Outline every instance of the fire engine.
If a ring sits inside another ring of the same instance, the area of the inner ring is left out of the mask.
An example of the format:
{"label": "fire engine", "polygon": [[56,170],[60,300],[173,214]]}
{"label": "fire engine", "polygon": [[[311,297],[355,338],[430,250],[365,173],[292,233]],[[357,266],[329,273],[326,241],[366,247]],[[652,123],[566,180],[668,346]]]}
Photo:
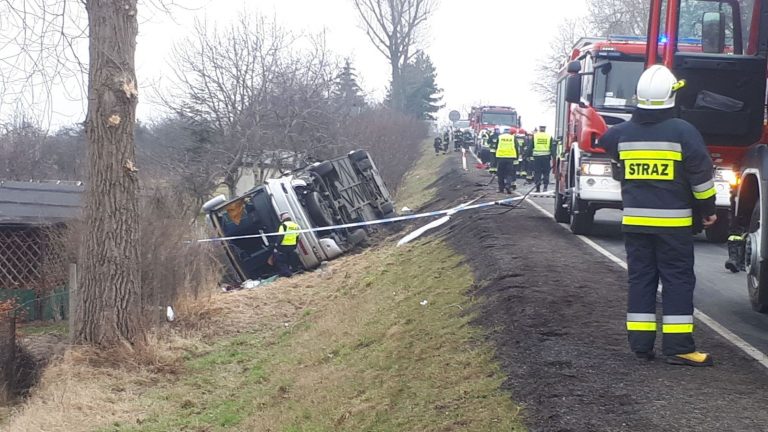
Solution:
{"label": "fire engine", "polygon": [[766,76],[768,52],[768,0],[651,0],[646,56],[648,65],[662,63],[671,69],[678,79],[686,79],[686,86],[677,93],[676,108],[680,117],[695,125],[702,134],[716,163],[723,167],[732,167],[737,173],[730,179],[737,183],[732,206],[732,225],[746,230],[745,254],[748,293],[753,309],[764,313],[768,311],[768,230],[762,230],[761,220],[768,212],[768,130],[766,126]]}
{"label": "fire engine", "polygon": [[[583,38],[575,44],[568,61],[559,74],[557,93],[555,135],[563,145],[559,147],[554,161],[555,189],[555,218],[558,222],[570,224],[571,231],[576,234],[586,234],[590,232],[596,211],[603,208],[621,208],[621,187],[619,181],[614,180],[610,158],[596,144],[607,128],[628,120],[636,105],[635,90],[637,82],[645,67],[647,43],[645,37],[612,36],[604,39],[592,38]],[[731,166],[717,159],[716,182],[718,214],[718,223],[705,231],[708,240],[723,243],[728,237],[728,219],[731,197],[731,181],[736,179]]]}
{"label": "fire engine", "polygon": [[482,130],[508,127],[513,128],[517,128],[521,127],[521,118],[518,114],[516,108],[505,106],[479,106],[472,107],[469,117],[470,125],[477,136]]}

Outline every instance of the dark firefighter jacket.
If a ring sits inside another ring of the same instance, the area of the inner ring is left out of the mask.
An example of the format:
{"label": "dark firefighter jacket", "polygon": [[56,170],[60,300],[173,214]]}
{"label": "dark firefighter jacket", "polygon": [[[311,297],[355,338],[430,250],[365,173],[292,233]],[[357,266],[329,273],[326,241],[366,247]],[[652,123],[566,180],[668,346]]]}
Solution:
{"label": "dark firefighter jacket", "polygon": [[672,110],[653,111],[637,109],[630,121],[614,126],[599,140],[599,144],[618,164],[618,177],[622,182],[623,216],[622,223],[624,232],[665,233],[691,229],[694,219],[715,214],[715,190],[713,180],[713,165],[702,137],[690,123],[674,117]]}

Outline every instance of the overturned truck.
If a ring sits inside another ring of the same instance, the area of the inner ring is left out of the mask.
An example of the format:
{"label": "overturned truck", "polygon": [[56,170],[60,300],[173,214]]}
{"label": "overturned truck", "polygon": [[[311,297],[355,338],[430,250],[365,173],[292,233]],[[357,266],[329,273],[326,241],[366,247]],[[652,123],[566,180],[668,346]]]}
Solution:
{"label": "overturned truck", "polygon": [[[205,203],[203,210],[217,233],[223,237],[251,236],[276,232],[280,224],[279,214],[287,212],[303,229],[329,227],[351,223],[368,221],[395,216],[394,208],[389,192],[369,154],[361,149],[339,158],[315,163],[275,179],[271,179],[240,196],[228,200],[222,195]],[[374,227],[359,228],[339,228],[303,233],[299,238],[297,252],[304,268],[309,269],[338,256],[364,241]],[[260,279],[274,275],[277,270],[270,264],[272,252],[271,239],[268,235],[228,240],[221,243],[237,277],[242,281]]]}

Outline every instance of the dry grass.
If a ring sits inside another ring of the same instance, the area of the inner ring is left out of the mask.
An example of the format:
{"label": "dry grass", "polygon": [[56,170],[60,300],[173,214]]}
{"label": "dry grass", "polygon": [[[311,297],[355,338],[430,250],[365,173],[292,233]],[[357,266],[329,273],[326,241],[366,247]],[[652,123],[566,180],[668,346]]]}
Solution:
{"label": "dry grass", "polygon": [[404,182],[397,192],[397,202],[398,210],[405,205],[413,210],[418,210],[424,205],[435,197],[436,193],[436,188],[432,186],[439,174],[440,168],[447,157],[442,155],[435,156],[432,142],[429,140],[424,140],[421,144],[421,157],[419,163],[410,170],[407,174]]}

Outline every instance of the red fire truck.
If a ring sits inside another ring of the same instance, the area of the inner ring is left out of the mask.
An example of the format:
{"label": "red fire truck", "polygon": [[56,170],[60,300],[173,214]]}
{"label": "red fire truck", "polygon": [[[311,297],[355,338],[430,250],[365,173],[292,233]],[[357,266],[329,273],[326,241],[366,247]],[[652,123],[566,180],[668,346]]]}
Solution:
{"label": "red fire truck", "polygon": [[[555,217],[558,222],[570,224],[571,231],[576,234],[587,234],[591,229],[596,211],[602,208],[621,208],[621,188],[619,182],[613,179],[610,159],[595,143],[609,127],[628,120],[636,105],[635,90],[637,82],[645,67],[646,53],[646,37],[612,36],[607,38],[584,38],[576,43],[568,62],[559,75],[557,94],[555,136],[563,143],[554,162],[554,170],[556,186],[555,203]],[[710,241],[721,242],[727,240],[731,189],[730,181],[735,179],[732,168],[718,161],[716,188],[716,203],[718,207],[718,223],[704,232]]]}
{"label": "red fire truck", "polygon": [[686,79],[686,85],[677,95],[676,107],[680,117],[694,124],[704,136],[714,160],[718,165],[732,167],[737,173],[734,180],[738,183],[732,208],[733,227],[746,230],[745,255],[748,291],[752,307],[759,312],[768,312],[768,230],[762,229],[761,219],[768,214],[768,131],[766,125],[766,72],[768,68],[768,0],[651,0],[651,4],[646,55],[648,64],[662,63],[671,69],[678,79]]}
{"label": "red fire truck", "polygon": [[483,130],[487,129],[502,128],[506,127],[515,128],[521,127],[521,118],[518,114],[516,108],[505,106],[479,106],[472,107],[469,117],[470,125],[477,136]]}

